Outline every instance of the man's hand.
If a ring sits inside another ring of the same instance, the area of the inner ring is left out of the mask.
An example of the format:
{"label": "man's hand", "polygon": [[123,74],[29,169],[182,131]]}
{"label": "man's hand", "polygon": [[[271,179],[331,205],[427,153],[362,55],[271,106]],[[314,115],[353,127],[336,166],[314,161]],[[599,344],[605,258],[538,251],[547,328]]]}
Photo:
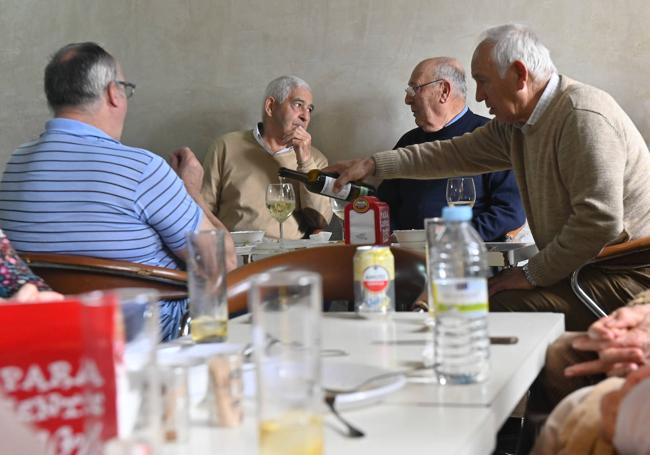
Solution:
{"label": "man's hand", "polygon": [[495,276],[489,279],[488,283],[489,289],[489,295],[491,296],[501,291],[515,289],[534,289],[534,286],[529,283],[521,267],[517,267],[515,268],[509,268],[503,270]]}
{"label": "man's hand", "polygon": [[195,199],[200,194],[203,180],[204,171],[202,165],[189,147],[185,146],[173,151],[170,157],[170,165],[183,181],[189,194]]}
{"label": "man's hand", "polygon": [[616,421],[618,416],[620,405],[623,399],[630,391],[630,390],[640,382],[650,377],[650,367],[646,366],[630,374],[621,388],[618,390],[605,394],[601,401],[601,428],[605,440],[611,443],[613,439],[616,427]]}
{"label": "man's hand", "polygon": [[[56,301],[63,300],[63,295],[53,291],[39,291],[37,287],[31,283],[26,283],[17,292],[10,297],[10,300],[18,302],[33,302]],[[4,301],[4,299],[0,299],[0,301]]]}
{"label": "man's hand", "polygon": [[282,142],[288,146],[292,146],[296,154],[297,162],[299,166],[303,163],[309,161],[311,158],[311,136],[303,126],[298,126],[282,137]]}
{"label": "man's hand", "polygon": [[592,351],[598,353],[599,359],[585,362],[568,367],[565,371],[566,376],[580,376],[604,373],[611,376],[624,376],[646,364],[650,356],[650,305],[640,305],[620,308],[608,316],[600,319],[592,324],[586,334],[578,337],[572,343],[573,348],[582,351]]}
{"label": "man's hand", "polygon": [[375,171],[375,161],[371,158],[363,158],[361,159],[349,160],[336,163],[323,169],[324,172],[327,172],[339,174],[338,178],[335,182],[333,188],[334,192],[340,192],[346,184],[351,181],[363,180],[365,178],[374,175]]}

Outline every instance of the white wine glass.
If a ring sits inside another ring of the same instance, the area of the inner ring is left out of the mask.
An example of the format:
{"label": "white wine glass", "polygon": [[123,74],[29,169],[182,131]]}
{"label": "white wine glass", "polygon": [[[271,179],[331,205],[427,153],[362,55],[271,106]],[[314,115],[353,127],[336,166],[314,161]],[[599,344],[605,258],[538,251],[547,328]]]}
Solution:
{"label": "white wine glass", "polygon": [[449,206],[466,206],[473,207],[476,199],[476,192],[473,178],[469,177],[460,177],[456,178],[450,178],[447,180],[446,195],[447,202]]}
{"label": "white wine glass", "polygon": [[331,207],[334,214],[340,221],[341,229],[341,238],[344,238],[344,226],[345,208],[348,203],[348,201],[341,200],[336,198],[330,198]]}
{"label": "white wine glass", "polygon": [[274,183],[268,185],[266,193],[266,205],[272,217],[276,219],[279,223],[280,241],[280,245],[283,246],[283,223],[294,212],[296,203],[293,185],[289,183]]}
{"label": "white wine glass", "polygon": [[341,200],[336,198],[330,198],[331,207],[334,214],[337,218],[339,218],[343,223],[345,212],[345,208],[348,203],[348,201]]}

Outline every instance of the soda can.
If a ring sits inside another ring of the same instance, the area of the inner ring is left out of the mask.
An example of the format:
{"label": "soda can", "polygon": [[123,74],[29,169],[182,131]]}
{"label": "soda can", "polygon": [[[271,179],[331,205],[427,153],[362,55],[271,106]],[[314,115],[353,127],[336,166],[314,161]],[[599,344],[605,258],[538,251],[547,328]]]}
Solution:
{"label": "soda can", "polygon": [[364,316],[385,315],[395,311],[395,287],[394,283],[395,275],[394,258],[388,246],[362,246],[357,248],[353,259],[354,279],[355,308],[357,313]]}

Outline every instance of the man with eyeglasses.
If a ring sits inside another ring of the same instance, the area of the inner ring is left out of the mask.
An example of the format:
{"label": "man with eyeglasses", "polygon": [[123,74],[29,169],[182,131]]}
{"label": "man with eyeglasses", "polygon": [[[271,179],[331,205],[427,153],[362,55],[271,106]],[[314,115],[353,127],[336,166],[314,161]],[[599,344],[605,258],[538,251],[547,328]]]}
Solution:
{"label": "man with eyeglasses", "polygon": [[[340,163],[326,170],[341,174],[334,186],[335,191],[348,181],[374,175],[385,178],[430,178],[509,169],[514,170],[532,234],[540,251],[524,266],[504,270],[489,280],[490,309],[498,311],[543,311],[564,313],[567,330],[585,330],[593,320],[593,314],[574,294],[571,284],[571,273],[594,258],[606,246],[650,236],[650,188],[646,182],[650,173],[650,153],[642,136],[632,121],[609,94],[558,73],[547,49],[530,29],[514,23],[486,30],[472,57],[472,75],[476,82],[476,101],[484,101],[494,119],[472,132],[450,140],[430,142],[375,154],[371,157]],[[641,262],[638,267],[608,269],[597,264],[588,265],[581,270],[582,287],[609,313],[623,305],[634,295],[650,287],[650,264]]]}
{"label": "man with eyeglasses", "polygon": [[[403,135],[394,148],[399,148],[431,141],[448,139],[465,134],[487,123],[489,119],[475,114],[466,106],[466,85],[464,68],[456,59],[445,57],[425,59],[413,69],[406,91],[405,102],[411,108],[417,127]],[[525,223],[525,216],[515,179],[511,171],[501,171],[473,176],[476,193],[476,200],[473,210],[473,225],[485,241],[502,241],[509,232],[519,228]],[[442,207],[447,206],[446,193],[447,179],[419,180],[406,179],[392,179],[383,181],[378,190],[379,197],[390,205],[392,229],[422,229],[424,218],[441,216]]]}
{"label": "man with eyeglasses", "polygon": [[[227,133],[215,140],[203,159],[205,174],[202,193],[212,211],[231,231],[246,230],[264,230],[268,237],[279,238],[279,223],[271,216],[265,204],[265,194],[269,183],[279,183],[278,170],[282,167],[305,172],[327,166],[327,159],[311,142],[311,136],[307,131],[314,108],[311,89],[305,81],[295,76],[281,76],[270,82],[266,88],[262,108],[262,120],[251,129]],[[296,208],[290,218],[283,223],[284,237],[290,239],[298,239],[327,226],[332,215],[329,199],[309,192],[304,186],[295,182],[294,187],[296,198]]]}
{"label": "man with eyeglasses", "polygon": [[[224,227],[219,221],[200,207],[204,204],[199,193],[189,194],[184,183],[162,157],[146,150],[126,146],[120,142],[128,106],[127,100],[134,94],[135,84],[124,80],[122,70],[114,58],[96,43],[86,42],[67,45],[56,52],[45,69],[44,86],[48,103],[54,114],[39,138],[20,147],[13,153],[6,167],[0,189],[0,217],[4,231],[18,251],[82,255],[133,262],[175,269],[183,267],[186,256],[185,234],[189,231]],[[177,336],[181,317],[187,310],[187,301],[161,301],[160,308],[162,338],[166,340]],[[227,235],[227,259],[230,269],[236,265],[232,238]],[[186,172],[192,166],[192,161],[185,161],[178,172]]]}

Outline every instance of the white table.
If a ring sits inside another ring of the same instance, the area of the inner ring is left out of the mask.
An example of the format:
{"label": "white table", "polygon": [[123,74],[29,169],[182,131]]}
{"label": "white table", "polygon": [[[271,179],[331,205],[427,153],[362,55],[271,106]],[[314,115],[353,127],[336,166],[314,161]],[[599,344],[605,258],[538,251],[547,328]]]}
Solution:
{"label": "white table", "polygon": [[[359,439],[348,439],[336,432],[339,424],[329,415],[326,419],[325,440],[326,454],[341,455],[414,453],[469,454],[489,454],[494,450],[496,433],[543,366],[546,347],[564,331],[563,315],[546,313],[490,313],[489,318],[490,336],[517,336],[518,342],[512,345],[492,345],[490,379],[483,384],[458,386],[441,386],[433,382],[422,384],[409,381],[403,389],[387,397],[384,402],[360,409],[344,411],[344,415],[365,432],[367,437]],[[404,370],[413,368],[421,362],[422,352],[431,335],[430,331],[423,330],[423,315],[414,313],[397,313],[389,321],[366,321],[346,313],[325,313],[323,320],[322,344],[325,349],[341,349],[350,354],[337,361],[374,365],[393,370]],[[217,446],[222,453],[257,454],[257,437],[253,403],[246,403],[248,414],[243,425],[235,429],[194,429],[189,449],[178,448],[182,453],[207,453]],[[248,343],[251,326],[247,315],[230,322],[229,341]]]}

